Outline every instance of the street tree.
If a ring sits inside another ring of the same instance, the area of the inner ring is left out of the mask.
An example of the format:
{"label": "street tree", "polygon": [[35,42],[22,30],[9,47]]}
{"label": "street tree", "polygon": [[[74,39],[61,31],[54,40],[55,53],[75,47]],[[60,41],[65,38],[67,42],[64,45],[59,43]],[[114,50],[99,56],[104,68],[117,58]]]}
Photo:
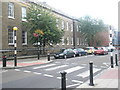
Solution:
{"label": "street tree", "polygon": [[[63,31],[58,28],[56,24],[57,24],[57,23],[56,19],[60,19],[58,18],[54,15],[50,9],[46,9],[42,7],[36,5],[32,5],[28,8],[27,17],[25,18],[26,20],[26,22],[23,22],[23,25],[28,32],[29,32],[28,37],[29,37],[29,41],[32,43],[36,43],[38,40],[43,47],[44,49],[46,45],[47,46],[59,43],[61,42],[61,38],[63,35]],[[39,41],[38,38],[34,35],[38,35],[39,37]]]}
{"label": "street tree", "polygon": [[[101,31],[105,30],[106,26],[105,28],[105,25],[102,20],[98,19],[95,19],[89,16],[83,16],[85,17],[81,17],[80,20],[80,31],[82,35],[83,36],[84,36],[88,44],[88,46],[94,46],[95,41],[94,38],[95,40],[95,35],[99,32],[103,32]],[[100,40],[96,41],[100,43],[101,41]]]}

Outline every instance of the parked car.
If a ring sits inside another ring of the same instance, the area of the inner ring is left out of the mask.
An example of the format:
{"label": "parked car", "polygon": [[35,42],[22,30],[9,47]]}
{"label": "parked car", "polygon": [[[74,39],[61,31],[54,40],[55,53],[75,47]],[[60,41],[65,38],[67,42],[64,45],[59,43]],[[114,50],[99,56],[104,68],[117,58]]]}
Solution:
{"label": "parked car", "polygon": [[87,53],[84,49],[80,48],[76,48],[78,49],[74,49],[74,51],[76,55],[76,56],[80,56],[87,55]]}
{"label": "parked car", "polygon": [[54,54],[54,58],[57,59],[58,58],[62,58],[75,57],[76,56],[74,51],[71,49],[61,49],[60,51]]}
{"label": "parked car", "polygon": [[95,50],[95,48],[93,47],[88,47],[84,48],[88,55],[89,54],[93,54]]}
{"label": "parked car", "polygon": [[100,54],[98,55],[102,54],[103,55],[108,54],[108,50],[104,47],[97,47],[95,51],[94,50],[94,55]]}

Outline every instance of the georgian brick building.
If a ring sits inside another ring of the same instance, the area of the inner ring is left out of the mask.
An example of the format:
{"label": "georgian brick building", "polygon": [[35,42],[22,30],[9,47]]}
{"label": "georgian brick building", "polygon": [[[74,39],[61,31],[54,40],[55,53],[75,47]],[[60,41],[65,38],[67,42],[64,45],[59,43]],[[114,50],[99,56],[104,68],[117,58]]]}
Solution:
{"label": "georgian brick building", "polygon": [[[0,44],[0,49],[3,50],[10,50],[14,49],[14,33],[13,28],[14,26],[18,27],[17,34],[17,48],[19,52],[18,51],[18,55],[22,55],[33,54],[33,53],[25,51],[32,48],[37,48],[30,44],[29,45],[28,40],[27,33],[24,28],[23,28],[21,23],[25,21],[24,17],[27,17],[27,8],[30,3],[36,4],[38,5],[42,5],[42,7],[51,9],[54,14],[62,20],[62,22],[57,25],[58,27],[63,29],[65,32],[63,37],[62,38],[62,42],[56,45],[53,45],[54,51],[55,49],[66,48],[70,48],[85,47],[87,45],[84,38],[81,35],[79,29],[79,20],[76,19],[61,12],[60,11],[53,8],[52,8],[45,3],[37,2],[33,2],[29,0],[7,0],[0,2],[0,9],[1,7],[0,14],[0,42],[3,42],[1,43]],[[13,55],[13,52],[8,52],[8,56]]]}

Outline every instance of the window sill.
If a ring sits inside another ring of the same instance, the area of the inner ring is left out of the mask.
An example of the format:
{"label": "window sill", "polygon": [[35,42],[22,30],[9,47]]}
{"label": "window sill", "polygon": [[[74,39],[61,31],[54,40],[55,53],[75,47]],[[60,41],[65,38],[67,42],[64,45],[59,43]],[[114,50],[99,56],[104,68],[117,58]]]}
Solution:
{"label": "window sill", "polygon": [[27,43],[23,43],[22,45],[29,45]]}
{"label": "window sill", "polygon": [[14,43],[10,43],[7,45],[12,46],[14,45]]}
{"label": "window sill", "polygon": [[27,20],[26,19],[22,19],[23,22],[27,22]]}
{"label": "window sill", "polygon": [[8,16],[9,19],[16,19],[14,17]]}

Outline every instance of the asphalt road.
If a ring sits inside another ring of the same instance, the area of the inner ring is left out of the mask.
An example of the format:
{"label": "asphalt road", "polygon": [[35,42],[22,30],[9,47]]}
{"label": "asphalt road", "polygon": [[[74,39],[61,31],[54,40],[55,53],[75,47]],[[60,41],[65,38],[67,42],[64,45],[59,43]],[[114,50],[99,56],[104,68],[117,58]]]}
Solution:
{"label": "asphalt road", "polygon": [[4,70],[2,74],[2,88],[61,88],[61,76],[60,72],[62,71],[66,71],[67,72],[66,77],[66,87],[69,88],[74,88],[80,85],[88,80],[89,80],[89,62],[92,61],[93,61],[93,69],[94,77],[95,77],[99,74],[104,70],[110,67],[110,54],[106,55],[95,55],[97,56],[91,55],[83,56],[79,57],[63,59],[57,59],[52,63],[51,63],[44,65],[38,65],[29,67],[14,69]]}

